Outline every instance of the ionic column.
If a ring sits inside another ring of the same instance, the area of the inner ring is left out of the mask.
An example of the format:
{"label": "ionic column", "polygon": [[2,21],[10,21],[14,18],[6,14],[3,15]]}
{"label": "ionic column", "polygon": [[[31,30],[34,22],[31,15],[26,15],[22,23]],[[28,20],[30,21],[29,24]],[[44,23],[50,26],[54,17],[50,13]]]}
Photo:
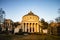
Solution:
{"label": "ionic column", "polygon": [[31,31],[31,22],[30,24],[30,33]]}
{"label": "ionic column", "polygon": [[27,24],[27,33],[28,31],[28,22]]}
{"label": "ionic column", "polygon": [[33,34],[33,23],[31,23],[31,31]]}
{"label": "ionic column", "polygon": [[22,23],[22,30],[24,33],[24,23]]}
{"label": "ionic column", "polygon": [[37,32],[39,32],[39,27],[37,22]]}
{"label": "ionic column", "polygon": [[23,28],[24,26],[24,33],[25,31],[25,22]]}
{"label": "ionic column", "polygon": [[33,24],[33,33],[34,31],[34,22]]}
{"label": "ionic column", "polygon": [[39,33],[43,32],[42,31],[42,29],[40,25],[39,26]]}
{"label": "ionic column", "polygon": [[39,34],[41,30],[40,28],[40,24],[39,26]]}
{"label": "ionic column", "polygon": [[30,23],[28,23],[28,32],[30,32]]}
{"label": "ionic column", "polygon": [[36,24],[36,33],[37,31],[37,22]]}
{"label": "ionic column", "polygon": [[25,32],[27,32],[27,23],[25,23]]}
{"label": "ionic column", "polygon": [[34,32],[36,32],[36,23],[34,23]]}
{"label": "ionic column", "polygon": [[24,33],[24,23],[22,23],[22,30]]}

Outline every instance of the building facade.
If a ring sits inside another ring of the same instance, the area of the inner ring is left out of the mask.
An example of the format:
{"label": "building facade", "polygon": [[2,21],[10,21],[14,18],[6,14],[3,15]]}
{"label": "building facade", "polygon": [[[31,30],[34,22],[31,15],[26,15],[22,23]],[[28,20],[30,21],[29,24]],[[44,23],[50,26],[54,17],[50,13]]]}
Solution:
{"label": "building facade", "polygon": [[48,30],[48,34],[55,35],[60,35],[60,22],[56,23],[57,22],[51,22],[49,25]]}
{"label": "building facade", "polygon": [[30,12],[22,17],[21,26],[22,31],[25,32],[32,33],[36,33],[41,32],[41,24],[39,20],[39,17],[36,15],[31,11]]}
{"label": "building facade", "polygon": [[3,28],[2,29],[2,30],[6,30],[7,27],[9,31],[12,31],[12,25],[13,21],[9,19],[5,19]]}

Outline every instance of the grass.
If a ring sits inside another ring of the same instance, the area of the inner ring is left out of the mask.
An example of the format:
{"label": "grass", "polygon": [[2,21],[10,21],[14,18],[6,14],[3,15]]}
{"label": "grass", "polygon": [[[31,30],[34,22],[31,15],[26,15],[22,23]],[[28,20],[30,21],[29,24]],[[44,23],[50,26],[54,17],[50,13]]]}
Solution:
{"label": "grass", "polygon": [[60,40],[60,36],[47,35],[12,35],[0,34],[0,40]]}

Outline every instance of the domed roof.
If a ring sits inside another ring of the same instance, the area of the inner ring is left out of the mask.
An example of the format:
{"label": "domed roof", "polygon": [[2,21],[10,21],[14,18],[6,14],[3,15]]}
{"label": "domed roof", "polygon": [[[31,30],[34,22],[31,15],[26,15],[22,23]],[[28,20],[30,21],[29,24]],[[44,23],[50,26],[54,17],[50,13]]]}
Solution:
{"label": "domed roof", "polygon": [[30,15],[39,17],[36,15],[31,11],[27,14],[23,16],[29,16]]}

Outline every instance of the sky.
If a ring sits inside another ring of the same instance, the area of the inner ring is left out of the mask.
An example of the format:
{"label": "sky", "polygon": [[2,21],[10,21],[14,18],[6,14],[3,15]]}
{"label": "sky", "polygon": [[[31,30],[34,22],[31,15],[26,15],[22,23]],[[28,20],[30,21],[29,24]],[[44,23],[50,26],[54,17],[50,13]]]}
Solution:
{"label": "sky", "polygon": [[19,21],[20,23],[22,21],[22,17],[27,14],[31,11],[35,14],[39,16],[40,20],[43,18],[44,20],[45,18],[45,21],[55,20],[56,17],[58,17],[58,10],[60,7],[60,0],[0,0],[0,8],[1,8],[5,11],[6,15],[6,19],[10,19],[14,21],[15,22]]}

